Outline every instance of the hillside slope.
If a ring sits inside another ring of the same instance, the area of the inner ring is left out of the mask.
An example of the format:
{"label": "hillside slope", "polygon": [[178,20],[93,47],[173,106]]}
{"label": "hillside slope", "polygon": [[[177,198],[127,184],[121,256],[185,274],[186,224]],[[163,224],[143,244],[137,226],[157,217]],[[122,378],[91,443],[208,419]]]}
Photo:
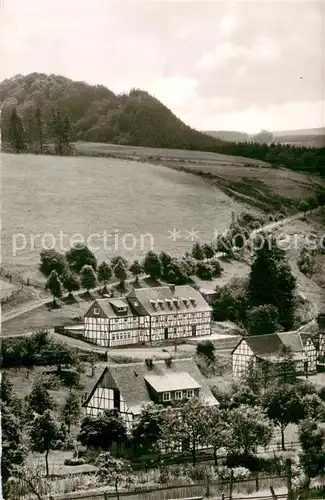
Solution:
{"label": "hillside slope", "polygon": [[60,108],[62,114],[68,114],[72,124],[73,139],[80,140],[102,142],[112,142],[116,144],[193,149],[205,150],[214,148],[218,140],[187,126],[159,101],[146,92],[136,89],[131,90],[128,94],[115,95],[112,91],[101,85],[89,85],[83,82],[76,82],[62,76],[32,73],[26,76],[17,75],[0,83],[0,98],[3,120],[3,137],[5,142],[8,134],[9,113],[12,108],[16,107],[23,120],[26,129],[31,129],[28,125],[33,118],[37,104],[42,108],[45,123],[50,124],[52,108]]}

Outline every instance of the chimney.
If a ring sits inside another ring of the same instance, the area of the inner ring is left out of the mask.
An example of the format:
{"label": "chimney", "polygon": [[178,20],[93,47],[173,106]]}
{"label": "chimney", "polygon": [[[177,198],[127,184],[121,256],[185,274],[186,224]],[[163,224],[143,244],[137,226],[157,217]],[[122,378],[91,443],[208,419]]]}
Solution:
{"label": "chimney", "polygon": [[167,357],[169,358],[165,358],[165,363],[167,367],[171,367],[172,363],[172,357]]}
{"label": "chimney", "polygon": [[175,293],[175,285],[173,284],[171,284],[170,287],[171,292],[174,293]]}
{"label": "chimney", "polygon": [[153,367],[153,359],[151,358],[146,358],[145,360],[146,366],[150,369],[154,368]]}

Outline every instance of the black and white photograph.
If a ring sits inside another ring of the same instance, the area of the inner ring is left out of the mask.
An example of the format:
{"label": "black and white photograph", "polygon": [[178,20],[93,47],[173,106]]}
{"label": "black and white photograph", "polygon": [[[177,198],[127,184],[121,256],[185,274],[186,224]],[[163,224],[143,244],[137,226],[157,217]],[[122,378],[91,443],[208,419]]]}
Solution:
{"label": "black and white photograph", "polygon": [[0,498],[14,500],[325,500],[325,2],[309,0],[239,1],[128,0],[0,0],[1,217],[0,278],[1,317],[0,354],[1,475]]}

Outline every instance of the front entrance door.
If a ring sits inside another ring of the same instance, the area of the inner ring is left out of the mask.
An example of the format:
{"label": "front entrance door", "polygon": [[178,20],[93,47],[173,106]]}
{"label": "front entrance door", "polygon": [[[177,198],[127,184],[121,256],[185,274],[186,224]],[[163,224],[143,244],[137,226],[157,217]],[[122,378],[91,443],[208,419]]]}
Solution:
{"label": "front entrance door", "polygon": [[192,336],[196,336],[196,325],[192,325]]}
{"label": "front entrance door", "polygon": [[168,338],[168,329],[169,328],[165,327],[164,332],[164,337],[166,341]]}

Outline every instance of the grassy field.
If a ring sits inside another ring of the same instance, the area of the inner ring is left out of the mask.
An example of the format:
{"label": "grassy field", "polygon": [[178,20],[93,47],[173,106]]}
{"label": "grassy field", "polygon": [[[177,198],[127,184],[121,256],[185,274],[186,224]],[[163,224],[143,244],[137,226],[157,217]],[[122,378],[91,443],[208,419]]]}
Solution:
{"label": "grassy field", "polygon": [[90,153],[125,157],[145,161],[149,161],[167,166],[174,169],[196,174],[206,177],[210,184],[223,189],[229,194],[237,197],[246,202],[263,207],[272,207],[272,203],[285,204],[292,199],[297,200],[311,195],[316,185],[325,186],[325,179],[319,179],[283,168],[275,168],[262,161],[241,157],[194,151],[168,150],[149,148],[90,143],[76,143],[76,149],[83,153]]}
{"label": "grassy field", "polygon": [[[221,191],[210,187],[203,179],[159,166],[111,158],[63,157],[3,154],[2,167],[3,216],[2,239],[3,266],[21,270],[28,278],[28,271],[35,273],[42,246],[52,246],[54,241],[58,249],[67,250],[76,240],[71,236],[79,234],[84,238],[94,235],[90,245],[100,260],[121,253],[130,260],[141,257],[152,247],[158,251],[163,249],[175,254],[182,253],[193,245],[186,231],[198,230],[200,239],[212,241],[215,228],[223,232],[229,225],[232,210],[239,214],[244,208]],[[169,232],[175,228],[181,231],[180,237],[173,241]],[[60,230],[66,235],[60,240]],[[16,252],[12,247],[16,240]],[[103,236],[107,231],[106,244]],[[126,233],[133,235],[124,239]]]}

